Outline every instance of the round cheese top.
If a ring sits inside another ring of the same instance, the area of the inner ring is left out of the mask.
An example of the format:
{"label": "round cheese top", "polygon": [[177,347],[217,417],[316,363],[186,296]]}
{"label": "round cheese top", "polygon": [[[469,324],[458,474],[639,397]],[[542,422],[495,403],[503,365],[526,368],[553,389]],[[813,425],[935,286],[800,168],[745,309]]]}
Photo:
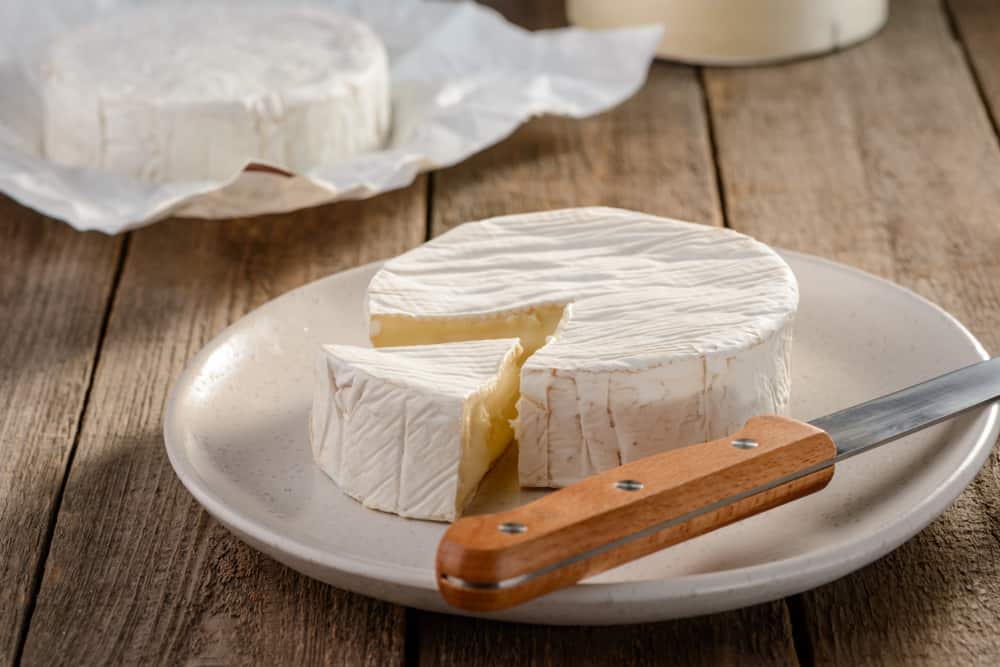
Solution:
{"label": "round cheese top", "polygon": [[228,101],[256,101],[261,104],[276,103],[279,92],[284,99],[328,93],[332,85],[348,88],[375,68],[385,68],[386,53],[379,39],[366,25],[345,15],[317,7],[218,2],[149,7],[121,12],[70,33],[52,44],[44,70],[46,78],[93,88],[98,95],[109,98],[127,96],[152,103]]}
{"label": "round cheese top", "polygon": [[687,356],[731,356],[762,343],[792,323],[798,302],[797,283],[788,265],[768,246],[737,232],[617,209],[583,208],[502,217],[461,225],[422,246],[387,262],[370,283],[368,309],[377,330],[379,317],[446,321],[509,315],[546,305],[563,306],[562,318],[547,344],[528,358],[523,369],[592,371],[642,369]]}

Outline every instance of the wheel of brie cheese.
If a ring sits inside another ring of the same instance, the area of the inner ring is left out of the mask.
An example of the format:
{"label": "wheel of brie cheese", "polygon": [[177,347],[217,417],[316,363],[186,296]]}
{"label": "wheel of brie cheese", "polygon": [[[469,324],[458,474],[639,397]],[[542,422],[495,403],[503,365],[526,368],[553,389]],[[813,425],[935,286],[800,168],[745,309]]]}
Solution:
{"label": "wheel of brie cheese", "polygon": [[511,426],[517,394],[518,370],[522,349],[516,338],[400,348],[373,349],[341,345],[323,346],[311,418],[311,437],[314,459],[344,492],[372,508],[418,518],[452,521],[473,498],[480,481],[514,438]]}
{"label": "wheel of brie cheese", "polygon": [[[520,482],[523,486],[559,487],[644,456],[722,436],[738,429],[752,416],[785,412],[789,401],[792,328],[798,301],[797,283],[788,265],[770,248],[740,233],[617,209],[583,208],[504,217],[464,224],[418,248],[387,262],[372,280],[367,293],[371,340],[385,360],[406,364],[405,346],[418,345],[420,355],[438,354],[443,361],[427,371],[446,380],[471,359],[447,351],[459,341],[519,338],[524,349],[514,421]],[[345,432],[324,435],[323,441],[372,461],[399,446],[399,429],[372,427],[361,437]],[[370,423],[399,423],[418,403],[386,399],[381,390],[352,382],[352,410],[366,406]],[[412,374],[396,378],[407,390],[427,397],[420,409],[443,415],[424,379]],[[363,362],[371,350],[340,347],[341,363]],[[408,515],[433,519],[421,509],[407,507]],[[345,465],[331,475],[353,477]],[[320,386],[317,401],[330,394],[329,386]],[[488,360],[494,367],[505,340]],[[331,366],[334,378],[346,372]]]}
{"label": "wheel of brie cheese", "polygon": [[594,473],[661,451],[726,435],[756,414],[781,413],[787,406],[790,389],[789,354],[798,295],[796,280],[787,264],[769,247],[737,232],[613,209],[584,208],[498,218],[462,225],[418,248],[387,262],[370,283],[368,298],[372,342],[377,346],[438,343],[448,341],[519,336],[529,355],[522,367],[516,425],[521,483],[526,486],[564,486]]}
{"label": "wheel of brie cheese", "polygon": [[154,182],[229,178],[250,162],[260,162],[299,172],[383,146],[389,131],[390,112],[388,62],[383,44],[367,26],[352,18],[318,7],[230,2],[150,7],[123,12],[65,35],[52,43],[43,64],[44,145],[47,158],[64,164],[98,168]]}

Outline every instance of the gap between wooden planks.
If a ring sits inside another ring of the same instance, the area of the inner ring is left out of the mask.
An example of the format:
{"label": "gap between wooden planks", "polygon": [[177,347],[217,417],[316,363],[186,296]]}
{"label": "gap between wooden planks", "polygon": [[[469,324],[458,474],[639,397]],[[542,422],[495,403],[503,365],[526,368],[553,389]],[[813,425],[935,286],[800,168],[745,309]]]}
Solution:
{"label": "gap between wooden planks", "polygon": [[93,233],[78,233],[62,223],[50,220],[0,195],[0,353],[0,482],[0,666],[14,662],[25,629],[53,517],[93,371],[93,365],[123,241]]}
{"label": "gap between wooden planks", "polygon": [[947,0],[945,6],[956,32],[956,38],[960,40],[973,69],[979,91],[991,113],[995,133],[1000,132],[1000,7],[995,0]]}
{"label": "gap between wooden planks", "polygon": [[[930,298],[960,318],[995,353],[1000,345],[1000,150],[985,109],[941,4],[935,0],[895,2],[890,24],[876,39],[836,55],[775,68],[706,71],[707,90],[731,226],[773,244],[829,257],[895,280]],[[998,461],[994,454],[976,481],[940,519],[897,551],[871,566],[799,598],[811,653],[818,664],[997,664],[1000,660],[1000,531]],[[970,61],[980,64],[985,90],[996,90],[997,42],[984,37],[998,32],[1000,5],[962,0],[953,3],[959,25],[968,27]]]}
{"label": "gap between wooden planks", "polygon": [[118,663],[131,664],[401,664],[403,657],[404,612],[398,607],[340,591],[300,575],[249,549],[206,515],[177,480],[166,459],[162,438],[162,416],[168,390],[188,360],[219,330],[254,307],[304,283],[342,269],[399,253],[423,241],[426,183],[422,177],[412,187],[373,200],[332,205],[295,213],[232,221],[171,220],[134,232],[113,306],[74,462],[68,479],[23,656],[25,665]]}

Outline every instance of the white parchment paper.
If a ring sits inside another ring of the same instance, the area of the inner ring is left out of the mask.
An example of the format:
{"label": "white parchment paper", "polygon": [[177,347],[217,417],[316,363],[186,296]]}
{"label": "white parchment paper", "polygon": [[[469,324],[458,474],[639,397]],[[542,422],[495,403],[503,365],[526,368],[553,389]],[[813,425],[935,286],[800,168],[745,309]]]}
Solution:
{"label": "white parchment paper", "polygon": [[[419,172],[451,165],[504,138],[530,117],[543,113],[582,117],[603,111],[627,99],[642,85],[661,33],[658,27],[592,32],[576,29],[529,32],[507,22],[497,12],[469,3],[424,2],[417,0],[312,0],[362,19],[380,35],[389,51],[392,83],[393,132],[387,148],[290,176],[257,171],[241,171],[222,181],[182,181],[154,184],[98,170],[66,167],[44,159],[37,64],[48,42],[63,32],[140,2],[136,0],[14,0],[0,4],[0,190],[26,205],[81,229],[114,233],[147,224],[168,215],[220,218],[286,211],[341,199],[365,198],[410,184]],[[248,154],[246,163],[260,162]]]}

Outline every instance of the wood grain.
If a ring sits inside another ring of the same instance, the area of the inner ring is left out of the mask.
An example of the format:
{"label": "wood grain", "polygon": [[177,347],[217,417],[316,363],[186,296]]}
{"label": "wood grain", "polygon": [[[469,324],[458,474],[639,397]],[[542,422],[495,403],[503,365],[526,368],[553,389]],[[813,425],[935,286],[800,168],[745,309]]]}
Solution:
{"label": "wood grain", "polygon": [[[494,611],[509,608],[667,547],[698,536],[825,488],[834,473],[832,465],[803,477],[571,563],[573,559],[656,526],[825,463],[831,464],[837,451],[828,434],[808,424],[780,416],[754,416],[740,431],[722,438],[650,456],[592,476],[510,511],[461,518],[450,526],[442,538],[437,556],[438,585],[444,598],[455,607],[472,611]],[[454,581],[495,584],[530,575],[528,581],[501,588],[473,588]],[[625,491],[615,486],[620,479],[639,482],[640,488]],[[525,527],[522,533],[504,533],[497,528],[505,523]],[[739,438],[754,443],[753,448],[736,448],[732,443]],[[534,577],[539,571],[555,566],[551,571]]]}
{"label": "wood grain", "polygon": [[646,86],[624,104],[608,113],[579,121],[562,118],[539,118],[528,123],[502,143],[457,166],[433,174],[432,231],[435,236],[460,223],[503,214],[591,205],[612,206],[715,225],[722,223],[703,100],[695,72],[690,68],[654,63]]}
{"label": "wood grain", "polygon": [[250,220],[218,221],[169,220],[134,233],[113,308],[74,462],[67,485],[24,654],[25,665],[90,664],[401,664],[403,656],[404,612],[401,608],[336,590],[291,571],[248,548],[210,519],[180,484],[166,460],[162,437],[162,416],[168,390],[188,360],[219,330],[252,308],[295,287],[338,270],[401,252],[421,242],[425,231],[426,182],[422,178],[410,188],[369,201],[348,203]]}
{"label": "wood grain", "polygon": [[502,15],[509,21],[513,22],[525,28],[533,30],[548,29],[564,27],[567,23],[564,0],[476,0],[481,4],[491,7]]}
{"label": "wood grain", "polygon": [[627,666],[632,667],[665,667],[671,665],[710,665],[714,667],[737,667],[799,665],[791,642],[775,640],[792,634],[786,607],[776,603],[706,617],[643,625],[596,627],[527,626],[425,613],[421,615],[419,654],[420,664],[438,667],[467,667],[473,665],[501,665],[505,667],[570,665],[577,667]]}
{"label": "wood grain", "polygon": [[[435,236],[460,223],[501,214],[594,204],[624,207],[714,225],[723,224],[702,93],[695,69],[655,62],[645,86],[634,97],[610,112],[582,121],[545,117],[529,122],[508,139],[459,165],[432,174],[431,231]],[[730,613],[683,621],[625,628],[560,628],[506,624],[418,612],[420,664],[438,665],[502,664],[506,665],[613,664],[797,664],[787,610],[780,601]],[[532,28],[562,26],[561,3],[503,3],[499,7],[511,19]]]}
{"label": "wood grain", "polygon": [[[706,72],[706,78],[731,226],[771,243],[837,259],[895,280],[936,301],[964,321],[995,353],[1000,347],[1000,153],[993,130],[939,2],[916,0],[894,5],[889,27],[873,41],[835,55],[776,68]],[[998,460],[995,453],[975,482],[939,520],[895,553],[855,574],[803,596],[802,603],[813,653],[818,664],[999,664],[1000,655],[1000,530]]]}
{"label": "wood grain", "polygon": [[612,112],[579,121],[562,118],[539,118],[528,123],[507,140],[460,165],[433,174],[432,231],[437,235],[460,223],[496,215],[588,205],[613,206],[715,225],[722,224],[702,95],[693,69],[655,62],[645,88]]}
{"label": "wood grain", "polygon": [[955,27],[976,75],[988,108],[992,114],[994,128],[1000,127],[1000,4],[993,0],[947,0],[947,6],[954,21]]}
{"label": "wood grain", "polygon": [[102,325],[122,241],[92,233],[82,234],[21,206],[0,195],[0,353],[0,405],[3,411],[0,427],[0,665],[13,663],[30,608],[40,561],[45,555],[50,525],[90,381]]}

